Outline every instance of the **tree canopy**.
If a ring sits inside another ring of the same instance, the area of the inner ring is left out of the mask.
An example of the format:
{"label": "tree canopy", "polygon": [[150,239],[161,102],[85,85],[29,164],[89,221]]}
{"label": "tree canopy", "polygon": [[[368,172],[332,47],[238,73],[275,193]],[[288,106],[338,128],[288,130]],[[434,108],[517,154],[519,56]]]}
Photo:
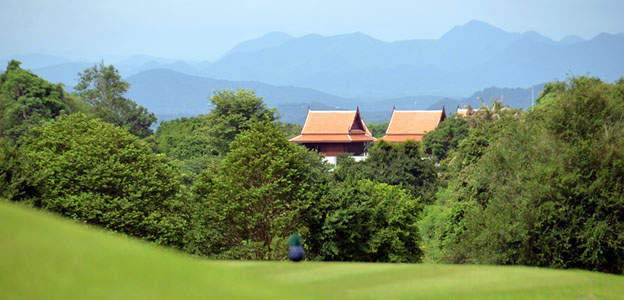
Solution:
{"label": "tree canopy", "polygon": [[468,134],[469,130],[468,124],[464,118],[455,114],[454,116],[447,118],[442,122],[438,126],[436,129],[425,134],[422,141],[425,148],[425,153],[432,155],[439,160],[446,158],[449,151],[457,149],[459,142],[465,138]]}
{"label": "tree canopy", "polygon": [[16,139],[24,133],[29,126],[37,125],[44,121],[57,117],[65,110],[70,110],[69,99],[65,99],[65,94],[61,84],[53,84],[35,75],[31,72],[20,68],[20,62],[13,60],[9,62],[5,72],[0,75],[0,136],[10,137]]}
{"label": "tree canopy", "polygon": [[420,246],[420,234],[417,224],[422,207],[418,200],[398,187],[363,179],[358,181],[350,180],[340,183],[328,193],[326,202],[331,203],[323,228],[323,238],[325,242],[322,246],[320,254],[325,260],[387,262],[420,262],[422,258],[422,250]]}
{"label": "tree canopy", "polygon": [[[624,273],[624,222],[624,171],[624,84],[605,84],[596,78],[578,77],[554,85],[542,95],[538,105],[523,117],[505,117],[493,119],[485,131],[474,131],[461,144],[458,156],[474,157],[458,169],[459,173],[452,177],[450,203],[456,219],[449,219],[454,226],[445,239],[447,261],[505,264],[523,264],[555,267],[578,268],[617,273]],[[488,142],[481,144],[478,157],[470,153],[477,147],[469,147],[468,143],[475,140],[477,134]]]}
{"label": "tree canopy", "polygon": [[208,211],[204,221],[209,222],[207,226],[217,229],[214,235],[203,237],[209,240],[203,242],[215,255],[231,258],[277,259],[285,257],[287,247],[286,238],[302,226],[302,213],[313,204],[313,188],[310,184],[310,163],[306,159],[308,151],[303,147],[288,142],[283,133],[272,123],[263,122],[254,124],[251,128],[237,135],[216,174],[212,175],[212,170],[205,171],[201,179],[197,181],[196,195]]}
{"label": "tree canopy", "polygon": [[90,119],[82,113],[76,113],[33,128],[23,140],[23,145],[20,149],[20,170],[22,174],[28,174],[28,179],[24,186],[30,192],[19,194],[16,200],[25,201],[39,207],[54,211],[72,218],[150,240],[179,247],[181,242],[181,227],[185,224],[179,213],[172,213],[176,205],[175,197],[179,189],[179,183],[176,170],[166,163],[164,156],[154,154],[146,143],[124,130],[96,119]]}
{"label": "tree canopy", "polygon": [[74,88],[83,99],[91,106],[93,114],[104,121],[121,127],[126,129],[133,134],[142,138],[149,136],[153,133],[150,127],[157,120],[153,113],[149,113],[146,108],[139,106],[133,101],[124,96],[130,87],[129,83],[123,80],[117,69],[112,65],[107,66],[103,62],[88,69],[79,74],[79,83]]}
{"label": "tree canopy", "polygon": [[272,122],[278,119],[278,114],[276,110],[267,108],[266,103],[262,101],[261,97],[256,96],[254,91],[242,89],[235,91],[225,89],[215,91],[211,98],[212,110],[207,117],[208,126],[205,129],[207,133],[212,139],[212,143],[220,155],[225,155],[229,150],[229,145],[239,133],[252,127],[255,123],[262,122]]}

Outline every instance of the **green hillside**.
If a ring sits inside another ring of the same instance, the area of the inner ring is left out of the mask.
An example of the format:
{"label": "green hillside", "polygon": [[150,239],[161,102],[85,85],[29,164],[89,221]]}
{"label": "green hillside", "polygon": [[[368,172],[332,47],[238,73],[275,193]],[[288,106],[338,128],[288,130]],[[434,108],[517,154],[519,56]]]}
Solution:
{"label": "green hillside", "polygon": [[592,272],[572,270],[555,270],[524,267],[510,267],[459,265],[332,263],[315,263],[208,261],[196,259],[173,251],[157,247],[137,240],[72,222],[44,212],[0,201],[0,299],[268,299],[507,299],[621,299],[624,295],[624,277]]}

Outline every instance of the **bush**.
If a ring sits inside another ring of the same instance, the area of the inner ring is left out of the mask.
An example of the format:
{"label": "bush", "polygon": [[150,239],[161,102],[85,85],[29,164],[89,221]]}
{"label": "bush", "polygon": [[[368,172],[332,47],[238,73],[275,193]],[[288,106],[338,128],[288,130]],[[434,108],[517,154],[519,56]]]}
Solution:
{"label": "bush", "polygon": [[409,140],[401,143],[389,143],[385,141],[381,141],[374,144],[369,150],[367,159],[359,162],[354,161],[345,156],[339,156],[337,168],[334,173],[337,181],[344,181],[348,179],[367,179],[378,182],[386,183],[390,185],[401,187],[412,194],[415,197],[420,197],[425,202],[429,202],[433,196],[433,189],[435,185],[436,177],[434,162],[432,160],[425,158],[421,149],[422,143]]}
{"label": "bush", "polygon": [[329,192],[325,201],[333,204],[323,225],[323,243],[320,255],[325,260],[349,261],[390,262],[418,262],[422,260],[422,251],[419,245],[421,240],[417,224],[420,215],[421,207],[417,200],[400,188],[366,180],[354,181],[350,180],[339,184]]}
{"label": "bush", "polygon": [[461,218],[452,231],[445,239],[447,261],[504,264],[523,264],[567,268],[578,268],[623,274],[624,267],[624,161],[624,84],[609,85],[595,78],[578,77],[564,83],[552,85],[540,99],[539,104],[522,119],[501,118],[482,128],[491,134],[483,137],[487,142],[484,147],[465,147],[474,134],[463,142],[456,157],[464,157],[467,164],[460,168],[453,181],[450,206],[462,208]]}
{"label": "bush", "polygon": [[148,145],[123,129],[96,119],[89,120],[84,114],[79,113],[57,119],[39,127],[34,127],[28,135],[24,137],[20,151],[21,172],[28,175],[27,189],[32,191],[13,198],[89,223],[98,225],[134,236],[164,244],[181,247],[182,228],[185,222],[180,215],[181,204],[174,199],[180,188],[176,171],[166,163],[164,156],[154,154]]}
{"label": "bush", "polygon": [[197,207],[193,220],[193,226],[187,247],[188,251],[203,255],[210,255],[218,258],[241,259],[285,259],[288,247],[286,238],[293,232],[300,232],[305,236],[308,232],[306,221],[312,219],[310,211],[315,204],[317,198],[315,174],[320,174],[313,169],[322,165],[319,155],[313,155],[303,147],[289,142],[274,123],[256,123],[251,129],[238,134],[230,146],[230,150],[217,170],[209,169],[201,173],[193,188]]}

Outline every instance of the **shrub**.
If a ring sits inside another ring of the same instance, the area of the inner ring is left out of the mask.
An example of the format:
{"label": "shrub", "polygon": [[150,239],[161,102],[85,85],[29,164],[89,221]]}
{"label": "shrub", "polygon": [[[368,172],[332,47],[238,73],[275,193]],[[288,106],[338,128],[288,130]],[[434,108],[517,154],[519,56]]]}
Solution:
{"label": "shrub", "polygon": [[326,202],[333,203],[323,226],[323,237],[324,241],[321,251],[322,258],[326,260],[349,261],[389,262],[419,262],[422,258],[422,251],[419,245],[421,240],[417,224],[420,214],[421,206],[417,200],[400,188],[382,183],[376,183],[366,179],[357,181],[350,180],[339,184],[328,193]]}
{"label": "shrub", "polygon": [[181,247],[181,230],[185,222],[179,213],[181,204],[174,199],[180,187],[176,171],[166,163],[164,156],[154,154],[147,144],[123,129],[96,119],[88,119],[84,114],[78,113],[55,120],[33,129],[22,141],[23,145],[20,150],[22,163],[21,172],[28,174],[28,186],[32,191],[14,199],[27,201],[38,207],[54,211],[72,218],[163,244]]}

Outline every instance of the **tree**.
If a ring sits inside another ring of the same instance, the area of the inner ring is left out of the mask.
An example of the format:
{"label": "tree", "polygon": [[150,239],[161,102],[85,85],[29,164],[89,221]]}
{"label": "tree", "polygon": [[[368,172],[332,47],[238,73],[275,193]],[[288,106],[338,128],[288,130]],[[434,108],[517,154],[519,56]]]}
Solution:
{"label": "tree", "polygon": [[425,148],[426,153],[434,156],[439,160],[446,158],[449,151],[457,149],[459,142],[467,137],[469,129],[468,125],[464,118],[454,115],[453,117],[447,118],[442,122],[439,125],[436,129],[425,134],[422,141]]}
{"label": "tree", "polygon": [[[196,182],[194,190],[200,211],[204,212],[195,223],[196,230],[192,238],[191,251],[223,258],[272,259],[284,259],[287,252],[287,237],[293,232],[307,233],[302,216],[313,203],[314,197],[308,152],[305,148],[287,141],[275,124],[266,122],[255,124],[249,129],[236,136],[235,140],[230,144],[231,149],[225,157],[215,175],[213,170],[205,170]],[[197,227],[202,227],[211,234],[196,234],[203,231]]]}
{"label": "tree", "polygon": [[429,202],[432,197],[433,189],[436,179],[435,167],[433,161],[425,158],[421,150],[421,143],[410,140],[402,143],[390,143],[382,140],[374,144],[369,150],[367,159],[357,163],[349,159],[340,158],[335,173],[336,180],[343,181],[349,178],[354,179],[367,179],[378,182],[386,183],[390,185],[400,186],[416,197],[422,197],[424,202]]}
{"label": "tree", "polygon": [[[483,127],[491,136],[484,136],[488,143],[478,156],[469,155],[475,158],[455,174],[449,204],[458,212],[456,221],[449,222],[457,225],[446,238],[447,261],[504,264],[524,264],[540,266],[587,269],[620,274],[624,271],[624,224],[624,170],[624,94],[619,84],[606,84],[596,78],[576,77],[562,84],[557,82],[529,113],[519,118],[509,116],[498,119]],[[459,147],[458,155],[470,148]],[[468,137],[462,144],[472,139]]]}
{"label": "tree", "polygon": [[20,68],[20,62],[13,60],[9,62],[5,72],[0,75],[0,136],[9,137],[15,139],[24,134],[29,126],[37,125],[44,121],[57,117],[63,111],[68,111],[70,107],[66,101],[64,92],[61,84],[52,84],[40,78],[29,71]]}
{"label": "tree", "polygon": [[212,138],[212,143],[220,155],[225,155],[229,150],[229,144],[233,141],[237,134],[249,129],[256,123],[261,122],[272,122],[278,119],[278,115],[276,109],[268,109],[261,97],[257,97],[254,91],[239,89],[235,92],[225,89],[221,90],[217,90],[211,98],[213,109],[208,115],[208,123],[206,129],[207,135]]}
{"label": "tree", "polygon": [[78,85],[74,88],[80,97],[84,98],[91,107],[95,116],[109,123],[122,127],[137,136],[143,138],[152,134],[150,127],[157,120],[153,113],[149,113],[146,108],[139,106],[133,101],[124,96],[130,85],[122,79],[118,71],[112,65],[107,66],[102,62],[99,64],[87,69],[83,72],[78,74],[80,76]]}
{"label": "tree", "polygon": [[180,169],[186,178],[192,180],[192,178],[206,168],[211,159],[218,154],[212,143],[210,137],[206,135],[204,129],[207,125],[207,119],[205,115],[200,115],[195,117],[183,118],[161,122],[154,136],[156,141],[156,147],[159,152],[164,154],[178,163]]}
{"label": "tree", "polygon": [[72,218],[159,243],[178,247],[182,246],[182,230],[186,221],[181,214],[176,196],[179,190],[179,183],[176,170],[167,164],[163,156],[154,154],[147,144],[126,131],[97,119],[90,119],[82,113],[56,118],[58,119],[33,129],[23,140],[23,145],[20,150],[20,172],[27,175],[26,192],[20,194],[12,200],[25,201],[39,207],[53,211]]}
{"label": "tree", "polygon": [[422,258],[422,251],[420,247],[420,237],[417,222],[420,217],[421,206],[417,200],[400,188],[381,183],[376,183],[366,179],[357,181],[351,180],[340,183],[327,194],[327,202],[332,204],[323,226],[323,243],[320,255],[326,260],[351,261],[390,262],[420,262]]}
{"label": "tree", "polygon": [[374,137],[379,138],[384,136],[386,131],[389,124],[389,122],[379,123],[378,123],[371,122],[367,124],[367,126],[371,132]]}
{"label": "tree", "polygon": [[280,129],[285,135],[287,139],[290,139],[295,137],[301,134],[302,129],[302,125],[292,123],[284,122],[278,122],[278,126]]}

